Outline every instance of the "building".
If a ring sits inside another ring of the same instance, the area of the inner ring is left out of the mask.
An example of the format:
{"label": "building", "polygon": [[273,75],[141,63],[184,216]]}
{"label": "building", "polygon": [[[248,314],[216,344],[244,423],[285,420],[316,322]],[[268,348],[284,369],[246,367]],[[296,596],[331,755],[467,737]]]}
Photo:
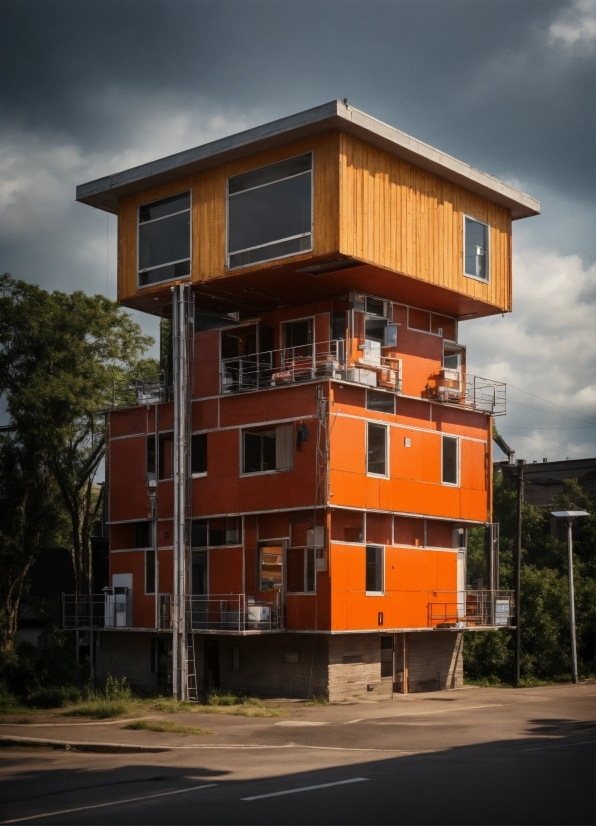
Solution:
{"label": "building", "polygon": [[459,322],[511,310],[511,221],[540,213],[538,201],[342,103],[336,101],[267,125],[80,186],[77,200],[118,216],[118,296],[123,305],[172,319],[172,365],[157,382],[138,382],[127,405],[108,414],[107,465],[111,584],[104,594],[65,600],[65,624],[100,630],[95,651],[98,675],[126,675],[132,683],[152,690],[171,681],[174,694],[193,699],[201,689],[244,690],[279,696],[327,695],[333,700],[453,687],[462,683],[462,630],[511,626],[511,593],[466,589],[466,530],[491,523],[492,417],[505,412],[505,385],[467,373],[465,349],[458,343]]}
{"label": "building", "polygon": [[[577,479],[585,495],[592,497],[596,496],[596,458],[590,458],[550,461],[544,458],[542,462],[535,461],[524,466],[524,501],[528,504],[550,510],[554,505],[553,498],[563,490],[563,482],[570,479]],[[494,462],[494,469],[496,473],[502,472],[503,462]]]}

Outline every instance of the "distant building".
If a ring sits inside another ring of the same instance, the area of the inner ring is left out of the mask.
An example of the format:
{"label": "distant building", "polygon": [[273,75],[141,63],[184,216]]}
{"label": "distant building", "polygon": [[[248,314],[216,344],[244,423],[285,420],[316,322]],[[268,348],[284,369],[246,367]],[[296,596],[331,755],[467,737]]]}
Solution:
{"label": "distant building", "polygon": [[[554,498],[562,490],[564,480],[577,479],[585,495],[596,497],[596,458],[572,459],[571,460],[533,462],[524,466],[524,501],[528,504],[539,507],[548,508],[552,506]],[[503,468],[503,463],[495,461],[494,466],[495,472],[501,472]]]}

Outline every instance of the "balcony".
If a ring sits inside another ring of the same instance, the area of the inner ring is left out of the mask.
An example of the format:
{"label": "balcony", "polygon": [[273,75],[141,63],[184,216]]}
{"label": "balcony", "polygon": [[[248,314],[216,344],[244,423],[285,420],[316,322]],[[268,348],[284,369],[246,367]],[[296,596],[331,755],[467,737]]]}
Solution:
{"label": "balcony", "polygon": [[132,407],[143,405],[149,405],[172,400],[172,389],[168,382],[164,373],[155,375],[116,381],[113,382],[112,395],[109,405],[110,409]]}
{"label": "balcony", "polygon": [[501,628],[512,627],[514,622],[514,591],[469,590],[464,592],[453,592],[451,601],[444,602],[440,601],[429,603],[428,608],[428,627],[439,628]]}
{"label": "balcony", "polygon": [[506,387],[504,383],[467,374],[462,374],[457,370],[443,369],[429,377],[425,393],[426,398],[432,399],[441,403],[494,416],[506,415]]}
{"label": "balcony", "polygon": [[[285,626],[279,592],[275,592],[269,597],[262,597],[258,599],[241,594],[209,595],[194,595],[185,597],[185,617],[187,624],[187,630],[195,632],[211,632],[237,634],[248,632],[267,632],[283,630]],[[171,630],[173,626],[175,599],[173,595],[161,595],[160,610],[160,630]]]}
{"label": "balcony", "polygon": [[119,593],[119,591],[128,591],[128,589],[109,588],[104,590],[101,594],[84,595],[70,594],[63,594],[63,627],[67,629],[115,629],[132,627],[132,597],[127,593]]}
{"label": "balcony", "polygon": [[346,342],[342,340],[334,340],[223,359],[221,363],[221,394],[233,394],[289,385],[321,379],[334,379],[401,392],[400,360],[364,352],[362,359],[356,360],[346,358]]}

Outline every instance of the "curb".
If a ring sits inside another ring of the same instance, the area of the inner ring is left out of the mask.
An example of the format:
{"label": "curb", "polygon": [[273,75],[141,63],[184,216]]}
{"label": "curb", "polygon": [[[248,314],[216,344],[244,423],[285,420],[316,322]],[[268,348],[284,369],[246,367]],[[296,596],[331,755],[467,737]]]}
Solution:
{"label": "curb", "polygon": [[170,751],[170,747],[164,746],[160,747],[137,745],[130,745],[110,743],[101,743],[70,741],[64,741],[42,738],[24,737],[4,735],[0,735],[0,747],[21,745],[28,746],[44,746],[57,750],[120,754],[135,753],[158,753]]}

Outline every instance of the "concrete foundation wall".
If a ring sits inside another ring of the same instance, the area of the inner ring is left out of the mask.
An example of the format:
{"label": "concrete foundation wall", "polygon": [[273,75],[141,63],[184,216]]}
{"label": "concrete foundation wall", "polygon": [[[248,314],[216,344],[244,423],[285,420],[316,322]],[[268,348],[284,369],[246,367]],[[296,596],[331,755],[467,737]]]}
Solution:
{"label": "concrete foundation wall", "polygon": [[328,694],[330,702],[336,702],[366,699],[389,699],[392,695],[392,677],[381,678],[381,651],[379,634],[350,634],[348,635],[334,635],[329,637]]}
{"label": "concrete foundation wall", "polygon": [[420,692],[459,688],[463,685],[463,632],[456,633],[448,631],[433,631],[429,633],[415,633],[407,635],[408,667],[408,692]]}
{"label": "concrete foundation wall", "polygon": [[132,688],[141,692],[156,692],[158,687],[157,674],[152,671],[152,635],[144,633],[130,633],[118,631],[111,632],[102,631],[99,635],[95,649],[96,659],[96,686],[103,686],[109,674],[118,679],[125,677]]}

